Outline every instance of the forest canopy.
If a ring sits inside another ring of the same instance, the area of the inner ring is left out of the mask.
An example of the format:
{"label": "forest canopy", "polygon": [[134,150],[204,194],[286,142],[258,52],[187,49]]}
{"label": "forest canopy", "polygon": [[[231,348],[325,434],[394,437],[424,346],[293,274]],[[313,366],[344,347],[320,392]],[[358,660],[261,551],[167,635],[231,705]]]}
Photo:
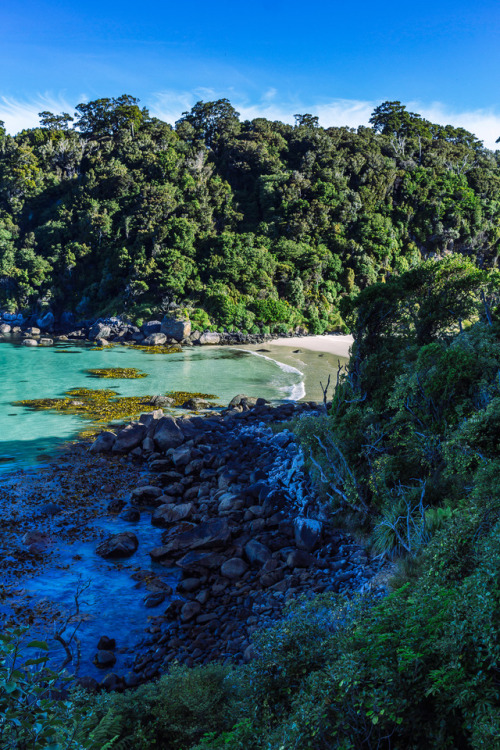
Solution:
{"label": "forest canopy", "polygon": [[297,113],[294,126],[261,118],[243,122],[229,101],[199,102],[173,126],[154,117],[131,95],[77,104],[74,114],[40,112],[40,126],[9,136],[0,126],[0,307],[10,310],[74,312],[81,318],[122,313],[135,319],[156,315],[170,306],[181,306],[207,325],[249,331],[292,329],[301,324],[312,334],[343,327],[340,301],[405,271],[423,259],[461,252],[482,266],[496,263],[500,230],[500,152],[488,151],[474,135],[461,128],[432,124],[397,101],[382,103],[372,114],[370,127],[321,127],[314,115]]}

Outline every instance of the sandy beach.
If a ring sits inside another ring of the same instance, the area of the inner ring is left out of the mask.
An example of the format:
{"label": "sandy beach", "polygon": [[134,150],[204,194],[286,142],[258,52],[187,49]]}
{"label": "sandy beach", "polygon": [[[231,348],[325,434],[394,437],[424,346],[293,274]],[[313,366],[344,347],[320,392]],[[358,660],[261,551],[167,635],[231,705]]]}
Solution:
{"label": "sandy beach", "polygon": [[304,349],[310,351],[323,352],[339,356],[345,358],[349,358],[349,351],[354,339],[351,335],[318,335],[315,336],[284,338],[275,339],[270,343],[274,346],[283,346]]}
{"label": "sandy beach", "polygon": [[[321,383],[326,384],[330,375],[332,384],[336,382],[336,374],[339,363],[345,367],[349,357],[349,350],[353,340],[351,335],[320,335],[316,336],[281,338],[259,345],[247,345],[240,348],[249,350],[260,356],[264,356],[274,360],[284,366],[293,368],[301,373],[303,377],[301,385],[291,397],[297,400],[305,400],[322,401],[323,397]],[[331,397],[333,391],[330,387],[329,396]]]}

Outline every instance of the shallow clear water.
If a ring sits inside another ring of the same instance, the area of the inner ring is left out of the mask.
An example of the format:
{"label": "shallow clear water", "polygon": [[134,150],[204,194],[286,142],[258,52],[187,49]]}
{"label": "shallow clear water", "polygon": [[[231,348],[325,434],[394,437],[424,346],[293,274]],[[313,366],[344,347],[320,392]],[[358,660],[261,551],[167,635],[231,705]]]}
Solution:
{"label": "shallow clear water", "polygon": [[[80,674],[90,675],[100,680],[108,670],[100,670],[93,663],[99,639],[103,634],[116,639],[117,664],[113,670],[123,674],[131,667],[131,654],[120,654],[120,649],[134,647],[146,637],[145,629],[148,624],[148,618],[161,615],[173,597],[168,595],[161,605],[148,609],[144,606],[144,598],[148,593],[146,586],[131,579],[132,573],[138,570],[147,571],[175,589],[182,573],[178,568],[168,569],[152,562],[148,551],[161,543],[162,529],[152,526],[149,512],[143,511],[139,522],[131,524],[118,518],[105,517],[97,520],[93,526],[109,534],[131,531],[138,537],[139,547],[132,557],[114,561],[101,559],[95,554],[96,542],[75,542],[71,544],[57,544],[53,554],[53,565],[42,574],[26,582],[23,592],[37,601],[46,601],[52,606],[61,607],[61,612],[74,612],[74,595],[79,581],[87,586],[79,599],[80,613],[76,620],[81,620],[78,630],[81,651]],[[63,648],[42,630],[39,636],[47,639],[50,645],[49,653],[55,659],[55,663],[62,663],[64,656]],[[63,637],[68,638],[75,626],[69,625]]]}
{"label": "shallow clear water", "polygon": [[[303,395],[302,373],[296,368],[254,355],[250,352],[226,348],[195,348],[172,354],[155,354],[122,346],[96,352],[92,347],[63,344],[52,347],[25,347],[11,342],[0,342],[0,473],[22,466],[35,465],[45,454],[49,454],[60,444],[76,435],[84,422],[80,417],[47,411],[33,412],[11,403],[18,400],[62,396],[69,388],[110,388],[125,396],[163,393],[174,390],[211,393],[219,397],[221,405],[226,405],[233,396],[239,393],[273,399],[297,398]],[[135,367],[148,374],[147,378],[132,380],[90,378],[85,372],[86,368]]]}

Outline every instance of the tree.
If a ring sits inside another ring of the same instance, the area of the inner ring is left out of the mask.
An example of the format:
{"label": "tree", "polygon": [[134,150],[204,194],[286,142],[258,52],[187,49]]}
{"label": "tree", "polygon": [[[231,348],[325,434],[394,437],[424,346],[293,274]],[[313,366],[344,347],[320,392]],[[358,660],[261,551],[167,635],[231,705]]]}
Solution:
{"label": "tree", "polygon": [[41,127],[52,131],[68,130],[69,126],[69,123],[74,121],[73,117],[67,113],[55,114],[49,111],[44,111],[37,114],[40,119],[40,123]]}
{"label": "tree", "polygon": [[213,102],[206,102],[200,101],[195,104],[190,112],[183,112],[181,117],[176,123],[177,126],[184,122],[188,122],[193,126],[198,137],[204,141],[206,146],[214,151],[218,151],[218,145],[221,138],[236,134],[240,129],[239,114],[230,103],[228,99],[224,98]]}
{"label": "tree", "polygon": [[302,127],[309,128],[319,128],[319,118],[311,114],[295,114],[294,116],[296,128]]}
{"label": "tree", "polygon": [[145,107],[141,110],[138,106],[139,99],[125,94],[117,98],[102,98],[86,103],[81,103],[76,106],[78,120],[76,126],[81,133],[86,136],[96,138],[116,135],[118,131],[124,128],[130,128],[132,136],[145,120],[149,119],[149,112]]}

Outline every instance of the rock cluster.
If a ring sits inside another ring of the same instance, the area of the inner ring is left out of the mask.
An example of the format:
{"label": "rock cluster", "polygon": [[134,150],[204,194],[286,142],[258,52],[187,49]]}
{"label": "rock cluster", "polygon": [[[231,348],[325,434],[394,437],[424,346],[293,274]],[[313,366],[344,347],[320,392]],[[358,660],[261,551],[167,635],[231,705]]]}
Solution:
{"label": "rock cluster", "polygon": [[[41,316],[33,316],[27,320],[20,314],[0,313],[0,338],[8,338],[12,336],[23,336],[25,346],[52,345],[54,339],[43,337],[46,333],[57,334],[58,340],[89,340],[104,348],[112,343],[128,343],[150,346],[177,345],[187,346],[200,345],[234,345],[263,343],[273,338],[270,334],[250,334],[239,332],[192,331],[189,319],[175,317],[172,313],[161,320],[148,321],[139,327],[118,317],[77,322],[73,313],[65,312],[57,320],[52,312],[48,312]],[[306,330],[298,326],[292,335],[304,335]]]}
{"label": "rock cluster", "polygon": [[157,596],[144,601],[155,613],[142,646],[131,654],[128,665],[131,670],[126,678],[113,677],[117,688],[153,678],[175,660],[190,665],[214,661],[248,662],[253,656],[252,635],[257,628],[272,624],[281,614],[285,602],[291,598],[326,591],[340,592],[360,588],[375,572],[361,547],[334,528],[322,512],[300,459],[301,453],[290,431],[272,431],[270,423],[282,422],[318,408],[316,404],[285,402],[274,407],[263,400],[238,395],[227,410],[204,417],[164,417],[159,409],[120,431],[113,440],[110,432],[101,434],[92,447],[93,451],[129,452],[130,457],[147,462],[148,473],[142,484],[130,492],[130,504],[120,516],[134,521],[138,509],[151,513],[151,523],[163,529],[161,545],[148,550],[153,563],[180,572],[181,577],[173,597]]}

